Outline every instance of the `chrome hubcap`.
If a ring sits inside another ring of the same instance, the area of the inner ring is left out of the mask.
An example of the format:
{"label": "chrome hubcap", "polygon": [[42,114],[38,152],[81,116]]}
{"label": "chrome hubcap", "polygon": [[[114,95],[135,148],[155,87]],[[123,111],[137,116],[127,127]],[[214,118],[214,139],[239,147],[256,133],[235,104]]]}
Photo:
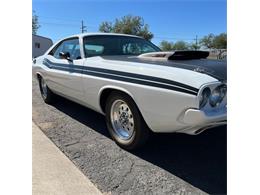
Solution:
{"label": "chrome hubcap", "polygon": [[45,99],[47,96],[47,86],[43,78],[41,80],[41,84],[42,94],[44,97]]}
{"label": "chrome hubcap", "polygon": [[120,100],[115,100],[117,101],[114,101],[111,107],[111,109],[110,116],[113,129],[117,136],[121,139],[127,140],[130,139],[133,134],[134,130],[134,121],[132,112],[129,107],[124,101]]}

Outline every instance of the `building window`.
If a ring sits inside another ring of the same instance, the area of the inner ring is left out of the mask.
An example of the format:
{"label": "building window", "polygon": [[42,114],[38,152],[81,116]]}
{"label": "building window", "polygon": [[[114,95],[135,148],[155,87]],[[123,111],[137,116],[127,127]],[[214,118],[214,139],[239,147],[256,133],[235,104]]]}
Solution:
{"label": "building window", "polygon": [[40,48],[40,43],[36,42],[35,44],[35,48]]}

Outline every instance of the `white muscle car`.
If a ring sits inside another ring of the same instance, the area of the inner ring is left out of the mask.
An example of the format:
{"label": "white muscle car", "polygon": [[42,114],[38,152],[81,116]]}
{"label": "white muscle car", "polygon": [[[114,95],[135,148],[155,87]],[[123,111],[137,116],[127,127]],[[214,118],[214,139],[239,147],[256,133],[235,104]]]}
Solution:
{"label": "white muscle car", "polygon": [[202,51],[183,51],[163,52],[156,46],[140,37],[120,34],[100,33],[86,33],[65,38],[54,45],[43,55],[33,60],[33,71],[39,82],[39,86],[42,97],[46,103],[50,103],[57,94],[92,109],[105,115],[108,129],[113,139],[122,147],[129,150],[134,149],[144,144],[148,137],[150,131],[157,132],[172,132],[185,133],[194,135],[200,133],[206,129],[221,125],[226,124],[227,113],[226,106],[227,101],[226,70],[226,61],[211,60],[207,59],[208,52]]}

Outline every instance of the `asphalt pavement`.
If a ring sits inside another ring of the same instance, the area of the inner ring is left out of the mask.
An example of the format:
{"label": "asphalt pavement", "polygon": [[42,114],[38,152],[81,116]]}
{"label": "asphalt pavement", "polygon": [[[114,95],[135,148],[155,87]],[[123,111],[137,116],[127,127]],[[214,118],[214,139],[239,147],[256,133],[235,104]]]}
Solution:
{"label": "asphalt pavement", "polygon": [[88,177],[101,192],[115,194],[178,194],[182,195],[191,194],[226,194],[227,172],[226,163],[227,159],[226,146],[226,126],[216,128],[206,131],[199,135],[195,136],[180,134],[153,134],[148,143],[142,148],[135,152],[129,152],[122,149],[115,144],[111,139],[107,131],[105,123],[104,116],[84,107],[63,98],[58,98],[56,102],[52,105],[48,105],[43,102],[40,96],[37,82],[33,78],[32,89],[33,121],[43,132],[75,165],[84,175]]}

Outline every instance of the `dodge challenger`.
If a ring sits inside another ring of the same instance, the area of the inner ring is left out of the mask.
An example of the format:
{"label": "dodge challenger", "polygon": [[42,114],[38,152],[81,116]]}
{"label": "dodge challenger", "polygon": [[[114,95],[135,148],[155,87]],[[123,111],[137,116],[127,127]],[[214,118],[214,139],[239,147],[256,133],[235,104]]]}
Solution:
{"label": "dodge challenger", "polygon": [[196,135],[210,128],[226,124],[227,120],[227,106],[226,60],[211,60],[206,57],[210,54],[206,51],[176,51],[164,52],[150,42],[140,37],[122,34],[104,33],[86,33],[68,37],[57,42],[43,55],[33,60],[33,72],[39,83],[39,89],[45,103],[52,103],[57,95],[62,96],[105,115],[108,131],[115,142],[120,146],[129,150],[136,149],[146,142],[151,131],[168,133],[172,132]]}

